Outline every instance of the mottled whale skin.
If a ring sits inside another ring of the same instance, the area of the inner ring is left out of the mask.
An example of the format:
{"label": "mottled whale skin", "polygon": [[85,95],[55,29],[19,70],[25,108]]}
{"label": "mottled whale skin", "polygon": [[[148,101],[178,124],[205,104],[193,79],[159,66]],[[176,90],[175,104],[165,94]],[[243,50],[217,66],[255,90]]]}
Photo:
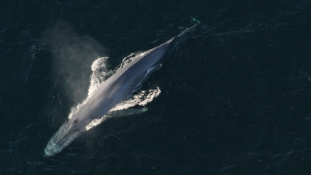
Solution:
{"label": "mottled whale skin", "polygon": [[152,49],[141,54],[110,77],[104,82],[81,104],[77,110],[68,121],[66,121],[52,137],[48,143],[44,151],[46,157],[52,156],[62,151],[67,146],[77,137],[86,131],[86,126],[94,119],[99,119],[108,113],[111,108],[130,97],[150,69],[160,64],[162,58],[166,56],[166,54],[171,52],[177,45],[183,35],[179,35]]}

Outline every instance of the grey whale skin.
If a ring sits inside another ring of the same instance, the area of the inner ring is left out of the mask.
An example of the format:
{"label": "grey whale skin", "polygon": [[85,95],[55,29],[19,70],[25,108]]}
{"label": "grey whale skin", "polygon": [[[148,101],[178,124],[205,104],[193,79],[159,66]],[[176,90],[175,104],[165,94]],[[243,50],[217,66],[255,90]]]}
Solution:
{"label": "grey whale skin", "polygon": [[79,107],[69,120],[66,121],[52,137],[48,143],[44,151],[46,157],[52,156],[62,151],[67,146],[77,137],[86,131],[86,126],[94,119],[100,119],[109,112],[109,110],[119,103],[127,99],[135,90],[149,71],[152,68],[160,64],[160,62],[166,55],[174,50],[183,37],[183,33],[150,50],[145,52],[137,57],[132,61],[119,70],[100,85]]}

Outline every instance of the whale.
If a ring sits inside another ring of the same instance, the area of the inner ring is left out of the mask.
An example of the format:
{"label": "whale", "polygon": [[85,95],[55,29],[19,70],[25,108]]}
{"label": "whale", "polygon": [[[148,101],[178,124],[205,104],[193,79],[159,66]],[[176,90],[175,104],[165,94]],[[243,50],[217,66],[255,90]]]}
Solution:
{"label": "whale", "polygon": [[160,45],[138,55],[131,62],[120,68],[97,88],[79,107],[72,115],[58,130],[51,138],[44,150],[44,155],[47,157],[53,156],[59,153],[83,133],[87,131],[87,125],[91,123],[95,119],[99,119],[108,114],[113,107],[129,98],[139,87],[144,79],[160,65],[164,58],[168,57],[172,53],[178,48],[179,43],[183,41],[185,34],[191,30],[186,30],[179,35],[172,38]]}

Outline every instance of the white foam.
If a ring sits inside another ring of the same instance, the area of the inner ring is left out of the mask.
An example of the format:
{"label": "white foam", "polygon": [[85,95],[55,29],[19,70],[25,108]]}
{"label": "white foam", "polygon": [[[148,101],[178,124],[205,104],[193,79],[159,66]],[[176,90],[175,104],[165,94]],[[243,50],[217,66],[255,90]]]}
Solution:
{"label": "white foam", "polygon": [[118,104],[110,110],[110,112],[115,111],[126,109],[137,105],[144,106],[148,103],[152,101],[156,97],[158,97],[161,92],[161,91],[158,86],[156,89],[151,89],[147,91],[140,91],[138,94],[134,95],[130,98],[129,99],[122,102]]}
{"label": "white foam", "polygon": [[86,127],[86,130],[88,130],[98,125],[104,121],[107,117],[106,115],[104,116],[100,119],[95,119],[90,122]]}
{"label": "white foam", "polygon": [[97,89],[99,85],[105,81],[112,73],[112,71],[108,71],[106,62],[108,58],[109,57],[101,57],[94,61],[91,67],[92,73],[90,79],[90,86],[88,92],[88,97],[92,95],[93,92]]}
{"label": "white foam", "polygon": [[126,57],[124,58],[123,59],[118,69],[118,70],[122,68],[126,65],[128,64],[138,57],[142,56],[146,53],[144,52],[135,52],[137,53],[132,53]]}

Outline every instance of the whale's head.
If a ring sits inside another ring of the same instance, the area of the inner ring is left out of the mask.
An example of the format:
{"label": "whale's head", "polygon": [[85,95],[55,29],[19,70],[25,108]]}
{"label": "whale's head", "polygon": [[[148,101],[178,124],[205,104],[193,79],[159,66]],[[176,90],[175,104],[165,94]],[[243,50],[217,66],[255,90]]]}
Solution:
{"label": "whale's head", "polygon": [[70,119],[62,125],[59,129],[52,137],[48,143],[44,151],[46,157],[49,157],[54,155],[60,152],[67,146],[76,138],[84,132],[85,132],[85,126],[83,125],[83,121],[81,121],[78,119]]}

